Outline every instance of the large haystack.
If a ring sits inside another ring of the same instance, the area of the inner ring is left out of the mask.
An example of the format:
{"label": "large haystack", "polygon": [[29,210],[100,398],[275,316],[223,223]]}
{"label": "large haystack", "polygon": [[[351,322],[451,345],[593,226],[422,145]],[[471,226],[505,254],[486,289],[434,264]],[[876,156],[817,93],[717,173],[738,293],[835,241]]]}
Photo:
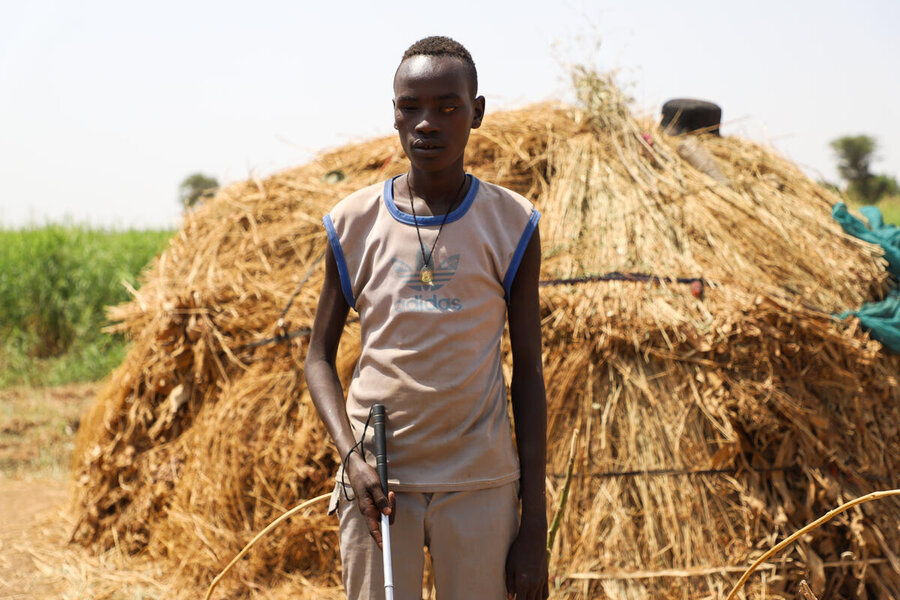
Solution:
{"label": "large haystack", "polygon": [[[886,277],[878,249],[844,235],[829,215],[834,196],[768,150],[735,138],[704,138],[701,145],[716,158],[728,184],[717,183],[678,157],[678,140],[631,117],[617,88],[587,72],[579,81],[584,108],[543,106],[490,115],[471,139],[469,171],[531,196],[542,211],[545,280],[624,272],[656,275],[649,281],[605,280],[543,287],[545,370],[550,408],[551,505],[560,492],[570,437],[578,430],[575,478],[551,565],[555,598],[713,598],[737,579],[739,568],[792,530],[843,501],[875,489],[896,488],[900,454],[898,360],[885,355],[856,325],[829,316],[883,294]],[[260,528],[298,501],[329,491],[337,459],[304,389],[302,365],[322,272],[319,260],[326,242],[319,218],[344,194],[407,169],[396,139],[386,138],[334,151],[301,168],[231,186],[193,214],[151,270],[134,300],[111,313],[135,344],[100,396],[80,432],[75,467],[78,484],[76,540],[102,549],[113,546],[163,559],[186,581],[185,596],[195,594]],[[803,539],[796,548],[769,564],[750,586],[770,597],[791,597],[801,577],[839,597],[900,597],[900,569],[892,553],[900,549],[900,504],[887,501],[863,506]],[[282,585],[286,596],[326,597],[338,593],[335,523],[320,507],[292,520],[253,551],[223,585],[233,596]],[[358,326],[350,323],[341,354],[343,378],[349,377],[356,357]],[[695,277],[707,282],[701,298],[674,279]],[[336,169],[347,177],[336,184],[324,175]],[[280,323],[283,309],[300,283],[300,292]],[[262,342],[288,333],[289,341]]]}

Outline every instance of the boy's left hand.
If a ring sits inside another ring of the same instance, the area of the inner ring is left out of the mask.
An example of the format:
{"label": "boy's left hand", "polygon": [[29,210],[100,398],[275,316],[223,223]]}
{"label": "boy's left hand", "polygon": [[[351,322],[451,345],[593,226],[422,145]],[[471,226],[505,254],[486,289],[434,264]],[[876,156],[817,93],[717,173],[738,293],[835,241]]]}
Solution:
{"label": "boy's left hand", "polygon": [[547,537],[547,528],[546,524],[530,527],[524,522],[508,553],[506,564],[506,577],[507,599],[512,600],[545,600],[549,595],[548,571],[546,541]]}

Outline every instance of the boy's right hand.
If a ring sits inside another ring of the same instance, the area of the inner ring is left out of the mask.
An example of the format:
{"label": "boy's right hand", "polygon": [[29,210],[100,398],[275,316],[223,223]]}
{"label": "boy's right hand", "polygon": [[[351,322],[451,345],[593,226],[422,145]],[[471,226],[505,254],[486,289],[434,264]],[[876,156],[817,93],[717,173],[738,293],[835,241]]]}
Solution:
{"label": "boy's right hand", "polygon": [[357,501],[357,507],[366,520],[368,529],[380,548],[382,548],[382,538],[380,526],[382,514],[388,515],[392,524],[394,519],[395,498],[393,491],[389,492],[387,498],[383,493],[379,477],[376,471],[356,452],[351,452],[349,464],[344,467]]}

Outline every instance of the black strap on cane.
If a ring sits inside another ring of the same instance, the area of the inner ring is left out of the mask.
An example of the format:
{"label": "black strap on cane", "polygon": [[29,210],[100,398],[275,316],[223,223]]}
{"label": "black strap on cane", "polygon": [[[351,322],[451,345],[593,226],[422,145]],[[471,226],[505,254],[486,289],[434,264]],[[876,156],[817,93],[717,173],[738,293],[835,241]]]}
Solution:
{"label": "black strap on cane", "polygon": [[[384,409],[382,405],[373,405],[368,414],[360,440],[346,453],[342,462],[341,477],[341,487],[346,500],[351,500],[346,490],[348,485],[345,480],[350,455],[353,451],[358,449],[362,458],[365,459],[365,448],[364,444],[366,433],[376,407],[381,407],[382,415]],[[376,453],[377,451],[377,440],[376,442]],[[376,435],[377,438],[377,430]]]}

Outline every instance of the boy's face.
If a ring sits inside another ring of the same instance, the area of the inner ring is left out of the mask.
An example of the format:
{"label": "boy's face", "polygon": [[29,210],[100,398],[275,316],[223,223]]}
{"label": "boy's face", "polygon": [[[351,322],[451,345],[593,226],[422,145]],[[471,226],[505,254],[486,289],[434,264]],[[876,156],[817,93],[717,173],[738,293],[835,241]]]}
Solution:
{"label": "boy's face", "polygon": [[423,171],[434,172],[456,167],[457,163],[461,169],[470,130],[479,127],[484,113],[484,97],[476,98],[464,64],[460,59],[448,56],[420,56],[412,56],[401,63],[394,78],[394,120],[403,149],[414,167]]}

